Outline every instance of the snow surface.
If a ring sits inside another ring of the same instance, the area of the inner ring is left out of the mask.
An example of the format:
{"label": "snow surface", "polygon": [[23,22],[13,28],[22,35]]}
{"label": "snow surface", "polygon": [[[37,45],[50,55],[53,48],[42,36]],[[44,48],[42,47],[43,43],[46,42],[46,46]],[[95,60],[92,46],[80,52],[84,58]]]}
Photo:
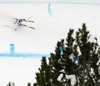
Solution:
{"label": "snow surface", "polygon": [[[66,78],[71,80],[71,84],[72,86],[75,85],[76,81],[76,77],[73,73],[73,75],[66,75]],[[58,81],[62,81],[63,75],[64,74],[60,74],[57,79]]]}
{"label": "snow surface", "polygon": [[0,86],[8,86],[6,85],[10,82],[14,82],[16,86],[27,86],[27,84],[29,81],[32,85],[34,81],[35,83],[35,74],[36,70],[38,73],[38,68],[39,68],[41,64],[40,63],[40,58],[17,58],[11,57],[13,58],[0,58]]}
{"label": "snow surface", "polygon": [[71,80],[71,84],[72,86],[75,85],[76,81],[76,77],[73,73],[73,75],[66,75],[66,78]]}
{"label": "snow surface", "polygon": [[[16,3],[9,2],[11,1],[15,1],[17,0],[0,0],[0,53],[9,52],[9,44],[15,44],[15,52],[20,52],[25,53],[23,52],[32,53],[45,53],[45,54],[49,53],[54,52],[54,51],[57,41],[63,38],[66,38],[67,33],[70,27],[76,30],[80,27],[81,28],[82,23],[86,23],[88,29],[94,36],[95,34],[98,39],[99,44],[100,42],[100,16],[100,1],[96,0],[84,0],[84,3],[83,0],[51,0],[43,0],[44,2],[45,3],[40,3],[43,1],[38,0],[28,0],[30,1],[34,1],[31,3],[26,3],[24,2],[20,3],[14,2]],[[38,69],[40,66],[40,59],[42,59],[37,57],[33,58],[15,58],[17,57],[8,58],[0,57],[0,86],[5,86],[7,85],[9,81],[15,82],[15,85],[18,86],[26,86],[28,81],[29,82],[34,83],[35,81],[35,72],[39,70]],[[15,18],[26,18],[33,17],[30,19],[35,21],[35,23],[34,24],[26,23],[36,28],[36,30],[33,30],[25,27],[21,28],[20,28],[16,31],[12,29],[7,27],[3,27],[3,25],[8,25],[14,28],[12,20],[13,16]],[[48,12],[48,6],[50,2],[50,7],[49,9],[52,15],[51,16]],[[28,1],[26,0],[21,0],[23,1]],[[2,2],[6,2],[7,3],[2,3]],[[72,2],[73,3],[68,3],[68,2]],[[60,1],[59,2],[59,3],[56,2]],[[16,1],[20,1],[20,0],[19,0]],[[33,3],[36,2],[38,3]]]}
{"label": "snow surface", "polygon": [[59,81],[61,81],[62,77],[63,79],[63,74],[60,74],[57,79]]}

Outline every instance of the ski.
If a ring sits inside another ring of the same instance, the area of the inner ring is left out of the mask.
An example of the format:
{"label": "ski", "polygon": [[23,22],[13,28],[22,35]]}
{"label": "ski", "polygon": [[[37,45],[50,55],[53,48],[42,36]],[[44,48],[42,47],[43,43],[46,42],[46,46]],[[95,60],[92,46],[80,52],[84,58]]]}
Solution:
{"label": "ski", "polygon": [[[30,22],[34,23],[34,21],[28,20],[29,18],[26,20],[24,21],[26,22]],[[12,19],[18,20],[18,18],[14,18]],[[20,19],[19,18],[19,20],[20,20]]]}
{"label": "ski", "polygon": [[25,26],[31,28],[32,29],[36,29],[33,27],[22,24],[21,26]]}
{"label": "ski", "polygon": [[3,27],[8,27],[12,29],[17,30],[17,28],[14,28],[8,25],[3,25]]}
{"label": "ski", "polygon": [[30,27],[29,28],[34,29],[36,28],[32,27],[28,26]]}
{"label": "ski", "polygon": [[26,20],[26,22],[30,22],[34,23],[34,21]]}
{"label": "ski", "polygon": [[12,27],[7,25],[3,25],[3,27],[8,27],[12,29],[14,29]]}
{"label": "ski", "polygon": [[18,28],[22,26],[29,27],[27,28],[35,29],[35,28],[27,25],[21,24],[24,22],[29,22],[34,23],[34,21],[28,20],[32,17],[27,18],[29,19],[25,19],[21,18],[23,19],[13,18],[15,20],[13,22],[16,26],[16,28],[10,27],[12,26],[4,25],[2,26],[7,27],[8,27],[12,29],[17,30],[17,25],[18,27]]}

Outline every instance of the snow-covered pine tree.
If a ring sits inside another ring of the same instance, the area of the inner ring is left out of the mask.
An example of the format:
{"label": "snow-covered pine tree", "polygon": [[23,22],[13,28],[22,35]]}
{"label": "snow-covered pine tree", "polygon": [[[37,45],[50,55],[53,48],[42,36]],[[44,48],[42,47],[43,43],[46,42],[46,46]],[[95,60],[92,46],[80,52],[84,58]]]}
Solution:
{"label": "snow-covered pine tree", "polygon": [[[74,69],[78,66],[74,63],[73,58],[73,54],[74,42],[75,38],[74,40],[73,35],[74,30],[72,29],[70,29],[67,35],[67,36],[65,44],[63,43],[65,42],[60,42],[63,44],[64,48],[63,47],[63,52],[61,60],[60,64],[61,62],[61,69],[63,70],[60,70],[61,72],[62,73],[59,75],[63,74],[62,78],[60,75],[59,78],[60,76],[63,84],[63,86],[71,86],[71,80],[67,78],[67,75],[71,75],[74,74]],[[60,80],[59,79],[59,81],[60,81]]]}
{"label": "snow-covered pine tree", "polygon": [[98,75],[98,66],[96,64],[100,57],[98,53],[99,49],[98,51],[98,47],[97,38],[93,38],[95,39],[95,42],[91,42],[90,37],[92,36],[89,34],[89,30],[88,32],[85,24],[83,24],[82,27],[82,29],[79,29],[76,33],[76,43],[78,47],[80,54],[78,55],[79,59],[79,71],[78,69],[79,73],[79,80],[80,86],[89,86],[93,85],[94,86],[98,86],[97,84],[98,82],[98,78],[99,80]]}
{"label": "snow-covered pine tree", "polygon": [[74,30],[72,29],[70,29],[67,35],[67,37],[65,42],[65,44],[63,39],[60,41],[58,41],[55,51],[55,53],[51,53],[50,57],[48,59],[48,63],[46,62],[46,58],[43,57],[42,60],[41,68],[39,68],[39,73],[36,73],[36,78],[37,82],[33,85],[36,86],[71,86],[74,81],[69,78],[68,79],[68,75],[70,75],[74,74],[75,76],[76,82],[75,86],[99,86],[98,80],[100,79],[99,70],[98,72],[98,67],[97,63],[100,58],[100,49],[97,42],[97,38],[93,38],[95,39],[95,42],[90,40],[91,34],[90,36],[89,30],[88,32],[85,24],[83,24],[82,27],[82,29],[78,29],[78,31],[76,33],[76,37],[73,37],[73,34]]}

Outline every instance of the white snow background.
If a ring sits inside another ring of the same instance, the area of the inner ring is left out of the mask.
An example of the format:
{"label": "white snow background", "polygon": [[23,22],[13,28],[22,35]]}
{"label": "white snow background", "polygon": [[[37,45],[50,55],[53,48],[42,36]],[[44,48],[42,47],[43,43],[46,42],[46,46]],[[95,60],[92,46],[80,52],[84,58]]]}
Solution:
{"label": "white snow background", "polygon": [[[15,54],[16,52],[27,53],[39,53],[39,54],[43,53],[47,54],[53,52],[54,52],[57,41],[61,39],[66,38],[69,28],[75,29],[76,30],[82,26],[82,23],[86,23],[87,28],[94,37],[96,36],[98,39],[99,45],[100,43],[100,2],[97,0],[84,0],[84,2],[81,0],[70,0],[72,1],[66,0],[57,0],[59,1],[55,0],[51,1],[50,0],[46,1],[47,0],[42,1],[38,0],[37,1],[33,0],[28,1],[27,3],[23,1],[27,1],[25,0],[21,1],[23,2],[17,2],[12,0],[2,1],[0,0],[0,53],[6,52],[8,53],[10,52],[9,45],[10,44],[12,43],[15,44]],[[16,86],[26,86],[28,81],[29,82],[34,83],[35,81],[35,72],[39,70],[38,69],[40,66],[40,62],[41,58],[40,57],[26,58],[20,57],[22,58],[12,57],[0,57],[0,86],[5,86],[7,85],[9,81],[14,82]],[[24,27],[18,28],[17,32],[13,29],[7,27],[3,27],[3,25],[8,25],[12,27],[16,27],[13,24],[13,19],[11,18],[23,18],[27,19],[28,18],[31,17],[30,20],[32,20],[36,22],[32,24],[31,23],[27,23],[27,25],[29,25],[35,27],[35,30],[33,30],[29,28]],[[50,7],[47,6],[50,4]],[[51,15],[50,13],[51,11]]]}

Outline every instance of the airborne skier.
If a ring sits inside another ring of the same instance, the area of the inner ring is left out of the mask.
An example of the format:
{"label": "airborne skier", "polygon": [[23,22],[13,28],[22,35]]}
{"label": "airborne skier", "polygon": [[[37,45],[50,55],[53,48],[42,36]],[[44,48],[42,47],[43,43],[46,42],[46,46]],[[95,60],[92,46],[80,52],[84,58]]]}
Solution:
{"label": "airborne skier", "polygon": [[[33,28],[33,27],[22,24],[22,22],[32,22],[33,23],[35,21],[24,20],[26,19],[21,19],[13,18],[15,19],[14,24],[18,26],[24,26],[34,29],[36,28]],[[17,30],[17,28],[14,29]]]}
{"label": "airborne skier", "polygon": [[32,17],[30,17],[27,19],[23,19],[13,18],[14,22],[13,20],[13,24],[15,25],[15,28],[12,27],[8,25],[4,25],[2,26],[7,27],[17,30],[18,28],[19,27],[24,26],[32,29],[36,29],[32,27],[27,25],[23,24],[23,22],[29,22],[34,23],[34,21],[27,20],[30,18]]}

